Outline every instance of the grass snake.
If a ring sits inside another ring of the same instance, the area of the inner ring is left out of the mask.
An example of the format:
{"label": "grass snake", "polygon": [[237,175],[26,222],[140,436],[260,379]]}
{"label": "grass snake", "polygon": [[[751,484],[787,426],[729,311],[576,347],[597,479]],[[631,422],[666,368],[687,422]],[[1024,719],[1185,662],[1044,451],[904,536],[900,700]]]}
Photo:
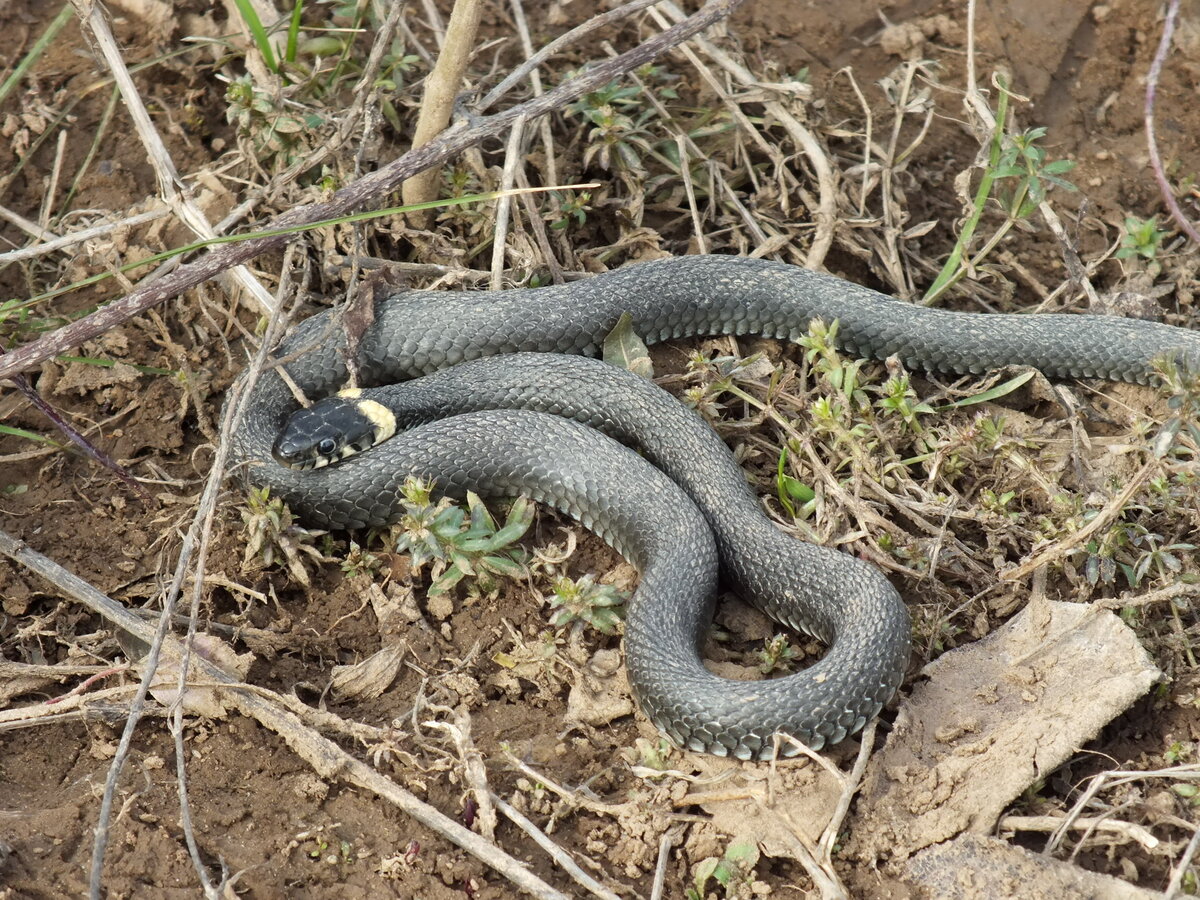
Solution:
{"label": "grass snake", "polygon": [[[1150,361],[1165,354],[1200,368],[1200,333],[1161,324],[1109,316],[978,314],[917,307],[838,278],[771,261],[721,256],[690,256],[629,266],[568,285],[497,292],[398,292],[376,302],[375,319],[359,343],[357,360],[363,385],[407,382],[378,397],[397,413],[402,432],[380,446],[334,466],[304,471],[281,465],[271,450],[298,403],[282,378],[272,371],[260,378],[233,444],[234,462],[248,462],[248,478],[286,501],[303,520],[317,526],[346,529],[383,526],[401,515],[400,488],[408,475],[426,476],[448,495],[512,496],[522,492],[578,518],[638,567],[641,580],[628,609],[625,633],[626,666],[638,704],[655,724],[685,748],[746,758],[770,756],[776,732],[796,737],[814,749],[839,741],[879,712],[901,682],[909,653],[910,617],[883,573],[854,557],[787,537],[767,520],[728,449],[700,418],[645,380],[599,362],[554,354],[597,355],[604,337],[626,312],[646,343],[689,336],[748,333],[797,341],[813,319],[839,322],[838,345],[847,354],[880,359],[896,356],[908,367],[965,375],[1011,365],[1035,366],[1049,377],[1092,377],[1145,383],[1153,378]],[[704,667],[698,651],[713,612],[718,571],[729,586],[783,624],[810,632],[830,645],[823,659],[800,673],[766,681],[742,682],[719,678]],[[341,333],[323,312],[298,325],[278,350],[279,356],[305,350],[285,366],[291,378],[311,400],[335,393],[347,382]],[[636,445],[642,457],[617,442]]]}

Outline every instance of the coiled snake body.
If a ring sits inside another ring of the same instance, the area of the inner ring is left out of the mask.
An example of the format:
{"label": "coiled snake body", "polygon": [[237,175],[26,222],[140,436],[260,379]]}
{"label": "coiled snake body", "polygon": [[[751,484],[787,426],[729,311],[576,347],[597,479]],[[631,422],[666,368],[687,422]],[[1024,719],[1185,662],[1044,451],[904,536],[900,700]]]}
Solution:
{"label": "coiled snake body", "polygon": [[[853,557],[786,537],[765,519],[729,451],[699,418],[649,383],[599,362],[529,354],[594,354],[624,312],[647,343],[692,335],[753,334],[797,340],[815,319],[839,322],[838,344],[847,353],[879,359],[897,356],[909,367],[953,373],[979,373],[1007,365],[1033,365],[1051,377],[1093,377],[1144,383],[1152,377],[1150,361],[1163,354],[1200,368],[1200,334],[1166,325],[1106,316],[970,314],[910,306],[844,280],[781,264],[735,257],[697,256],[633,265],[570,285],[489,293],[402,292],[381,302],[357,353],[363,384],[409,380],[389,399],[408,431],[340,465],[302,472],[278,464],[271,447],[297,404],[280,376],[268,372],[259,381],[233,446],[235,461],[249,462],[248,477],[285,500],[306,522],[330,528],[382,526],[400,514],[400,488],[408,474],[429,478],[450,495],[512,496],[523,492],[579,518],[637,566],[642,578],[628,609],[625,636],[626,662],[635,695],[649,718],[684,747],[743,758],[770,756],[776,733],[794,736],[814,749],[841,740],[875,715],[899,686],[909,654],[909,619],[903,604],[882,573]],[[778,620],[824,639],[831,647],[819,662],[798,674],[763,682],[730,682],[705,670],[697,651],[712,613],[718,565],[729,586]],[[285,368],[310,399],[329,395],[346,384],[340,332],[320,313],[295,328],[279,351],[281,356],[315,343]],[[665,474],[589,425],[640,448]],[[464,366],[458,364],[502,354],[519,354]]]}

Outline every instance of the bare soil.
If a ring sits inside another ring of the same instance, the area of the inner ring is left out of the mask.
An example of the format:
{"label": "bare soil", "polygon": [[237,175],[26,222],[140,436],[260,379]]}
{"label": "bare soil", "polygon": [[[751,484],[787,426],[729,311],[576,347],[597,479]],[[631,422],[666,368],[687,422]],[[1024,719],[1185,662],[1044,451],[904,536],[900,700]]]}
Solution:
{"label": "bare soil", "polygon": [[[449,816],[473,824],[457,753],[424,720],[464,716],[494,792],[520,807],[561,846],[630,896],[649,896],[663,834],[675,835],[663,896],[684,898],[701,860],[724,853],[730,838],[696,805],[678,805],[698,764],[686,753],[668,760],[679,777],[643,778],[635,771],[656,733],[640,716],[593,713],[591,722],[567,721],[572,685],[602,686],[574,712],[628,695],[604,677],[618,638],[567,632],[543,659],[548,616],[524,583],[506,583],[445,610],[416,593],[403,631],[386,637],[405,654],[397,678],[380,697],[345,701],[327,691],[332,667],[357,663],[381,649],[379,605],[368,602],[370,580],[333,564],[313,565],[307,589],[278,567],[246,571],[238,486],[231,484],[214,540],[201,619],[241,652],[254,652],[247,681],[380,730],[389,740],[342,744]],[[222,395],[246,359],[242,330],[254,331],[256,316],[222,280],[197,289],[80,350],[78,355],[118,361],[112,369],[55,360],[34,375],[39,393],[145,483],[155,502],[146,504],[83,456],[0,435],[0,527],[130,607],[155,609],[209,466]],[[233,714],[186,723],[187,792],[199,850],[212,871],[239,872],[232,892],[246,896],[500,898],[515,891],[492,870],[365,791],[320,777],[273,732]],[[914,151],[896,188],[905,216],[894,228],[936,223],[909,243],[905,262],[921,289],[950,250],[964,207],[955,179],[975,162],[980,142],[962,122],[967,26],[962,3],[749,0],[720,40],[766,83],[808,68],[807,123],[829,147],[848,186],[865,175],[848,170],[868,108],[881,145],[892,127],[886,82],[905,58],[933,60],[935,112],[924,135],[905,123]],[[1003,71],[1027,101],[1017,111],[1022,126],[1045,126],[1050,156],[1076,161],[1069,178],[1080,190],[1052,194],[1069,239],[1085,262],[1100,257],[1120,236],[1126,216],[1164,218],[1143,135],[1144,80],[1161,32],[1160,4],[1149,0],[980,3],[975,38],[980,83]],[[0,205],[57,233],[141,208],[158,190],[124,108],[72,21],[0,107]],[[101,794],[130,695],[99,699],[86,713],[0,732],[0,897],[49,898],[84,894]],[[184,175],[210,171],[239,143],[212,54],[201,48],[171,57],[191,34],[228,35],[234,26],[207,3],[114,5],[113,27],[128,65],[147,62],[136,81],[176,164]],[[1021,812],[1048,813],[1070,808],[1087,777],[1117,767],[1147,771],[1195,762],[1199,732],[1194,608],[1182,600],[1138,613],[1151,653],[1168,680],[1017,801]],[[176,749],[163,718],[152,714],[138,729],[117,795],[103,881],[108,897],[194,896],[200,891],[180,826]],[[103,667],[126,659],[106,624],[27,571],[0,559],[0,644],[3,662],[71,668],[66,679],[0,670],[5,702],[15,707],[38,705],[85,680],[84,666]],[[644,233],[630,226],[619,178],[579,162],[587,131],[557,118],[569,178],[605,180],[565,266],[581,270],[694,247],[684,196],[646,203]],[[1082,842],[1072,864],[1161,891],[1198,821],[1188,782],[1147,782],[1107,800],[1166,844],[1156,854],[1135,841]],[[926,661],[999,627],[1029,596],[1031,579],[982,599],[962,581],[946,586],[892,571],[920,627],[907,693]],[[0,297],[22,298],[191,239],[169,216],[96,243],[0,268]],[[1195,102],[1200,32],[1194,4],[1185,4],[1184,22],[1159,86],[1158,134],[1169,177],[1178,185],[1193,184],[1200,167],[1200,107]],[[982,276],[989,305],[1002,309],[1035,307],[1066,277],[1061,246],[1033,218],[989,259],[1005,277]],[[1170,237],[1156,274],[1110,258],[1091,274],[1102,296],[1140,285],[1156,318],[1200,328],[1193,296],[1195,254]],[[430,238],[381,224],[394,259],[487,266],[470,255],[489,223],[450,219]],[[885,227],[844,210],[829,270],[900,294],[864,234]],[[814,896],[815,887],[793,858],[763,855],[748,878],[709,896]],[[1150,387],[1104,389],[1109,422],[1089,421],[1075,438],[1105,446],[1139,414],[1163,416],[1162,401]],[[16,0],[1,8],[6,76],[58,11],[58,4]],[[419,92],[396,97],[400,128],[384,122],[361,159],[340,161],[335,179],[403,152]],[[809,215],[802,206],[771,204],[770,182],[811,178],[798,154],[755,170],[763,182],[750,208],[770,222]],[[728,603],[719,622],[746,642],[711,647],[718,664],[742,663],[770,632],[753,612]],[[835,855],[838,872],[854,896],[897,896],[908,890],[875,862]],[[502,819],[496,842],[568,895],[583,895],[526,835]],[[506,5],[490,4],[485,15],[486,48],[474,73],[521,58]],[[587,4],[537,1],[525,8],[535,45],[544,43],[590,14]],[[242,198],[245,161],[234,176],[199,179],[198,197],[214,222]],[[627,566],[586,535],[566,568],[632,582]],[[49,319],[74,314],[118,293],[111,282],[72,292],[37,313]],[[56,432],[14,390],[2,389],[3,423],[53,436]],[[714,103],[687,59],[675,52],[661,62],[689,98]],[[986,528],[962,526],[956,536],[1001,567],[1012,548],[988,546]],[[570,523],[542,513],[526,545],[563,544]],[[321,268],[322,238],[314,238],[313,293],[336,294],[346,273]],[[1051,404],[1028,398],[1013,405],[1033,431],[1062,416]],[[464,171],[494,177],[504,148],[493,142]],[[601,34],[621,50],[653,29],[644,21]],[[31,242],[7,213],[0,222],[0,253]],[[513,758],[588,800],[571,803],[513,764]],[[659,371],[681,372],[692,346],[656,352]],[[748,462],[769,495],[774,460],[748,451]],[[1082,578],[1057,571],[1036,589],[1062,595]],[[580,62],[605,55],[599,38],[572,51]],[[135,685],[138,673],[125,670],[91,689]],[[274,285],[279,257],[256,260],[254,269]],[[403,584],[405,560],[384,553],[383,568]],[[710,250],[739,251],[714,225]],[[431,40],[414,3],[408,14],[419,37]],[[844,766],[858,749],[851,741],[831,753]],[[1024,833],[1014,843],[1039,850],[1045,835]],[[349,248],[348,230],[327,240],[330,252]],[[310,173],[303,197],[319,194],[321,173]],[[176,376],[139,372],[132,365],[159,367]],[[1182,202],[1195,215],[1194,189]],[[344,535],[329,552],[345,555]]]}

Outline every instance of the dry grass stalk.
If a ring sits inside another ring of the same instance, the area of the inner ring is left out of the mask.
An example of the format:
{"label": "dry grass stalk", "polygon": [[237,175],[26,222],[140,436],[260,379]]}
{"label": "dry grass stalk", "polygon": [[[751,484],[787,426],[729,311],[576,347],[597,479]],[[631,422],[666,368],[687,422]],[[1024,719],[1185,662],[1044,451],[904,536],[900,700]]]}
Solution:
{"label": "dry grass stalk", "polygon": [[[452,115],[455,99],[462,86],[465,71],[476,42],[476,37],[483,7],[482,0],[456,0],[446,32],[445,39],[433,70],[426,79],[424,93],[412,142],[413,149],[419,148],[431,141],[446,128]],[[441,172],[436,168],[431,168],[403,182],[402,191],[403,204],[408,205],[426,203],[437,198]],[[410,214],[414,224],[427,228],[433,216],[430,210]]]}

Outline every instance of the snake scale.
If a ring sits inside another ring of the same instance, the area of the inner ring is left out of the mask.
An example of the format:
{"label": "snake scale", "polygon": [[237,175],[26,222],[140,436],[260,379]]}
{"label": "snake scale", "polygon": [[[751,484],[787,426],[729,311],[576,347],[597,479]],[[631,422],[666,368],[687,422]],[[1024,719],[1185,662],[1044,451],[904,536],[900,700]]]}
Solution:
{"label": "snake scale", "polygon": [[[303,472],[280,464],[272,454],[274,443],[298,405],[284,380],[272,371],[259,378],[233,443],[233,461],[314,526],[344,529],[382,526],[400,515],[400,487],[409,474],[428,478],[449,495],[511,496],[523,493],[566,512],[600,535],[638,568],[641,580],[628,608],[625,632],[626,663],[635,697],[651,720],[683,747],[742,758],[765,758],[775,752],[775,733],[790,735],[817,750],[854,732],[882,708],[902,680],[909,653],[909,617],[900,598],[879,570],[853,557],[785,536],[766,520],[730,452],[699,418],[648,382],[601,363],[553,354],[594,355],[624,312],[646,343],[699,335],[754,334],[796,341],[815,319],[838,322],[838,347],[848,354],[878,359],[897,357],[910,368],[966,375],[1015,364],[1035,367],[1051,378],[1088,377],[1144,383],[1153,379],[1151,361],[1163,355],[1200,368],[1200,333],[1158,323],[1107,316],[980,314],[916,307],[839,278],[769,261],[723,256],[692,256],[635,264],[568,285],[497,292],[399,292],[376,301],[375,320],[360,341],[357,360],[363,385],[402,382],[385,399],[408,431],[337,465]],[[800,673],[766,681],[742,682],[719,678],[704,667],[698,651],[713,611],[718,572],[728,585],[774,618],[829,643],[825,657]],[[298,356],[285,367],[309,399],[332,395],[347,382],[341,333],[323,312],[296,326],[276,353]],[[616,441],[637,445],[643,457]]]}

